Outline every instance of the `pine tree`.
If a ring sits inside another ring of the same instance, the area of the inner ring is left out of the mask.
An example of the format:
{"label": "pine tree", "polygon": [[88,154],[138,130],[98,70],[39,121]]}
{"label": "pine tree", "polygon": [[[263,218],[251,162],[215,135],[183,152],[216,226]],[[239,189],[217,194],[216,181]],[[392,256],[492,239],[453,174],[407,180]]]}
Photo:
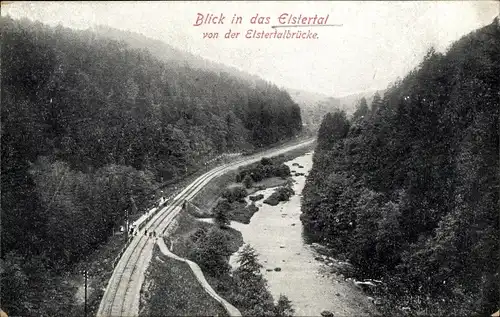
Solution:
{"label": "pine tree", "polygon": [[375,115],[378,110],[382,104],[382,99],[379,93],[377,91],[374,95],[371,106],[371,114],[372,116]]}
{"label": "pine tree", "polygon": [[246,244],[239,253],[237,262],[239,263],[238,272],[245,276],[259,276],[261,275],[260,271],[262,266],[258,261],[258,256],[255,250],[250,245]]}
{"label": "pine tree", "polygon": [[234,299],[243,309],[242,311],[245,316],[272,316],[275,312],[275,307],[272,296],[267,289],[267,282],[264,278],[261,272],[262,265],[258,261],[258,256],[254,249],[250,245],[245,245],[240,252],[238,259],[239,266],[234,272],[233,276],[236,282],[237,292],[239,295]]}
{"label": "pine tree", "polygon": [[369,112],[369,108],[365,97],[362,97],[358,104],[354,113],[353,114],[353,120],[357,120],[357,119],[365,117]]}
{"label": "pine tree", "polygon": [[293,308],[292,303],[288,298],[288,297],[282,294],[281,293],[277,303],[275,307],[275,316],[280,317],[291,317],[295,313],[295,309]]}

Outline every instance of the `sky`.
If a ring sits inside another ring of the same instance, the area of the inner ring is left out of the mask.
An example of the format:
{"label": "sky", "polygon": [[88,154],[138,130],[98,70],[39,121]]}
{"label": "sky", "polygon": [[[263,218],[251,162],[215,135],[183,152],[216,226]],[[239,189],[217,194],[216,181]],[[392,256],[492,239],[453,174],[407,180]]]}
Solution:
{"label": "sky", "polygon": [[[161,40],[177,48],[229,65],[259,76],[280,86],[320,93],[336,97],[369,90],[385,89],[387,85],[416,67],[431,46],[444,53],[452,42],[473,30],[488,24],[499,14],[500,4],[496,1],[413,1],[407,2],[387,1],[200,1],[133,2],[75,1],[71,2],[18,2],[2,4],[2,16],[8,15],[15,19],[24,17],[54,26],[59,24],[76,29],[87,29],[97,25],[107,25],[115,28],[141,33],[149,37]],[[285,13],[295,16],[318,17],[328,17],[327,23],[338,26],[271,27],[280,24],[278,18]],[[317,33],[317,39],[249,39],[245,37],[248,30],[271,32],[299,31]],[[218,16],[226,16],[222,24],[206,24],[195,26],[198,14]],[[251,18],[257,15],[261,17],[269,17],[269,24],[251,24]],[[240,32],[239,38],[226,39],[224,35],[229,31]],[[231,24],[231,18],[235,15],[242,17],[242,24]],[[203,33],[220,33],[217,39],[203,38]]]}

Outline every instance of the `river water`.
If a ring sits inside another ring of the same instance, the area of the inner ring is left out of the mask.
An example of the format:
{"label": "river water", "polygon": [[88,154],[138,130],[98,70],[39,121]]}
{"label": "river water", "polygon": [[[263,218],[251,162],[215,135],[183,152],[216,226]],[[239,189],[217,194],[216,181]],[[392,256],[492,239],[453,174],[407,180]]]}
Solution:
{"label": "river water", "polygon": [[[262,272],[268,282],[269,289],[276,301],[281,293],[285,295],[292,301],[296,316],[319,316],[323,310],[328,310],[338,316],[354,316],[367,315],[371,310],[371,304],[367,297],[349,281],[345,280],[343,276],[335,274],[326,263],[315,259],[318,255],[312,246],[306,242],[303,236],[303,227],[300,220],[301,208],[300,202],[302,190],[305,184],[306,176],[292,176],[296,182],[293,187],[295,194],[286,202],[282,202],[276,206],[270,206],[261,202],[275,190],[271,188],[257,192],[253,195],[262,194],[266,196],[256,204],[259,208],[248,225],[232,221],[231,226],[241,232],[245,243],[250,244],[259,255],[259,261],[264,267]],[[285,163],[293,170],[307,175],[312,167],[312,153],[308,153]],[[229,260],[233,268],[237,267],[237,252]],[[294,163],[300,164],[303,168],[291,165]],[[282,271],[274,271],[279,267]]]}

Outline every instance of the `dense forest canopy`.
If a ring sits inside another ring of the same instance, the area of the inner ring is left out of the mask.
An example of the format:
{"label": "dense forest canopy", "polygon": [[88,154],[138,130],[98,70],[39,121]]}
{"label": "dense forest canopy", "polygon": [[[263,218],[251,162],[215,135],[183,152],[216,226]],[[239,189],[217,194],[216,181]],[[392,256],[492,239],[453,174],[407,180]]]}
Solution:
{"label": "dense forest canopy", "polygon": [[326,115],[318,132],[318,144],[314,157],[314,165],[304,189],[302,221],[316,239],[332,246],[338,255],[350,260],[359,270],[359,277],[381,278],[386,286],[380,291],[388,299],[387,314],[404,315],[410,312],[428,315],[471,315],[478,313],[489,315],[500,307],[499,190],[500,32],[498,17],[492,24],[471,33],[453,44],[444,55],[431,49],[419,67],[388,89],[383,96],[375,95],[369,109],[363,100],[350,121],[342,111]]}
{"label": "dense forest canopy", "polygon": [[98,25],[92,29],[98,36],[114,40],[125,43],[134,49],[146,49],[154,56],[160,60],[164,61],[173,66],[181,66],[188,65],[193,68],[202,69],[218,73],[227,73],[237,78],[251,83],[262,81],[260,77],[245,72],[235,67],[213,61],[205,58],[176,48],[162,41],[151,38],[139,33],[117,29],[104,25]]}
{"label": "dense forest canopy", "polygon": [[89,31],[74,31],[60,26],[53,28],[26,20],[14,20],[6,16],[0,20],[1,38],[2,78],[1,141],[2,259],[6,261],[2,271],[13,288],[9,290],[2,288],[2,307],[15,315],[30,315],[35,308],[29,293],[36,283],[42,283],[43,279],[33,280],[34,271],[40,276],[46,266],[61,272],[107,240],[113,228],[125,218],[124,210],[130,208],[130,196],[134,197],[139,211],[144,211],[151,199],[150,195],[161,182],[181,177],[198,168],[210,158],[225,152],[234,152],[266,146],[297,136],[302,127],[300,109],[285,91],[263,80],[251,82],[228,74],[192,68],[188,65],[169,64],[156,58],[147,50],[130,48],[126,43],[112,40]]}

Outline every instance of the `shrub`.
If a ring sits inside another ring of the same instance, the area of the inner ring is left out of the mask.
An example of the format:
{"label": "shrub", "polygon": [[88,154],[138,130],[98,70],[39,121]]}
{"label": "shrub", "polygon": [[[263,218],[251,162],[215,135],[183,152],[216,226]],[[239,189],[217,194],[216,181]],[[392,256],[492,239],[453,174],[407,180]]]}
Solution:
{"label": "shrub", "polygon": [[222,198],[227,199],[229,203],[232,203],[236,201],[243,202],[244,202],[244,198],[248,195],[244,187],[239,186],[229,189],[225,189],[221,195]]}
{"label": "shrub", "polygon": [[264,195],[262,194],[258,194],[260,195],[250,196],[249,198],[250,200],[255,202],[256,201],[260,200],[264,198]]}
{"label": "shrub", "polygon": [[261,164],[261,165],[265,166],[266,165],[272,165],[273,163],[271,159],[272,158],[263,157],[265,158],[262,158],[260,162]]}

